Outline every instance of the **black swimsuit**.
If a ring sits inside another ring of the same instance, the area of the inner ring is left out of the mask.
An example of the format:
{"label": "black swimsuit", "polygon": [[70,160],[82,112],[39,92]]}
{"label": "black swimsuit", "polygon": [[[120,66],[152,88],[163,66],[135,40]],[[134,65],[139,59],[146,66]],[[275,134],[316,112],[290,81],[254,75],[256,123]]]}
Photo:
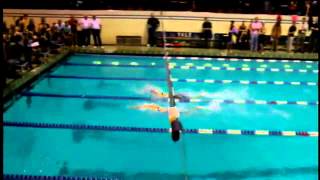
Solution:
{"label": "black swimsuit", "polygon": [[173,98],[179,99],[180,102],[190,102],[190,98],[188,96],[181,94],[177,94],[173,96],[175,97]]}

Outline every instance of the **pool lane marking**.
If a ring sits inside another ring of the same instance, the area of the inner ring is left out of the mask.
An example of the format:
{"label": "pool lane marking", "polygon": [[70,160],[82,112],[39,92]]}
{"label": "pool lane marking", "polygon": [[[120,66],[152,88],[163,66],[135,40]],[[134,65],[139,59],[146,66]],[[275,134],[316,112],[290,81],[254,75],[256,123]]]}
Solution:
{"label": "pool lane marking", "polygon": [[212,67],[204,66],[189,66],[185,65],[181,66],[177,66],[171,65],[171,67],[169,68],[176,69],[182,69],[187,70],[191,69],[198,70],[206,70],[221,71],[225,71],[223,70],[230,71],[244,71],[249,72],[247,71],[256,72],[266,72],[264,71],[271,72],[288,72],[309,73],[313,73],[318,74],[318,70],[299,69],[295,69],[279,68],[257,68],[239,67],[224,67],[210,66]]}
{"label": "pool lane marking", "polygon": [[[222,84],[231,84],[229,83],[235,84],[256,85],[260,84],[281,85],[306,86],[318,86],[318,82],[296,82],[276,81],[259,81],[239,80],[223,80],[203,79],[199,79],[189,78],[185,79],[171,78],[171,81],[176,82],[197,83],[201,83]],[[146,81],[165,81],[165,79],[163,78],[146,78],[116,77],[98,77],[86,76],[66,75],[48,75],[47,78],[51,78],[72,79],[81,79],[102,80],[125,80]]]}
{"label": "pool lane marking", "polygon": [[[92,64],[100,65],[103,64],[101,60],[93,60],[95,61],[89,60],[92,61]],[[244,71],[245,69],[250,70],[250,68],[248,64],[241,64],[242,68],[243,66]],[[120,65],[120,62],[122,61],[112,61],[111,64],[114,65]],[[292,67],[288,64],[284,64],[283,67],[287,69],[289,69],[289,73],[290,71],[290,67]],[[214,64],[209,63],[205,63],[205,64],[201,66],[203,66],[210,67],[214,65]],[[139,65],[139,63],[133,61],[128,64],[132,65]],[[185,65],[190,66],[196,66],[194,65],[196,64],[188,62],[190,63],[184,63]],[[263,64],[258,67],[262,68],[265,68],[269,65],[265,64]],[[226,63],[221,66],[228,67],[231,65],[231,64]],[[307,64],[305,68],[310,69],[312,69],[312,66]],[[154,66],[158,63],[155,62],[153,62],[149,64],[151,65]],[[177,63],[175,62],[171,62],[170,65],[177,65]],[[203,69],[203,67],[199,66],[201,67],[196,67],[199,69]],[[129,61],[131,60],[126,60]],[[235,60],[230,60],[233,61]],[[285,60],[284,62],[286,62]],[[125,63],[124,64],[125,66]],[[160,64],[161,66],[161,63]]]}
{"label": "pool lane marking", "polygon": [[85,76],[67,75],[48,75],[44,77],[51,78],[69,79],[80,79],[97,80],[126,80],[143,81],[164,81],[167,79],[163,78],[144,78],[126,77],[101,77]]}
{"label": "pool lane marking", "polygon": [[[309,73],[313,73],[318,74],[318,70],[298,69],[275,68],[252,68],[232,67],[217,67],[197,66],[187,66],[189,65],[178,66],[170,65],[170,69],[182,69],[187,70],[191,69],[200,70],[204,70],[223,71],[223,70],[230,71],[246,71],[246,72],[250,71],[265,72],[263,71],[274,72],[290,72]],[[160,65],[140,65],[136,63],[133,63],[122,65],[118,63],[104,64],[93,64],[75,63],[71,63],[67,62],[62,65],[69,66],[83,66],[104,67],[126,67],[133,68],[131,67],[148,68],[164,68],[164,66]]]}
{"label": "pool lane marking", "polygon": [[[214,64],[207,63],[201,66],[195,66],[194,63],[185,63],[185,64],[181,66],[194,66],[198,69],[205,69],[205,67],[212,67],[213,65]],[[241,64],[242,68],[242,70],[247,71],[249,71],[251,68],[246,64]],[[286,71],[291,72],[295,70],[289,68],[291,67],[291,66],[285,63],[284,68],[289,70]],[[140,64],[132,60],[132,62],[129,62],[129,65],[136,66],[137,66]],[[120,65],[120,62],[118,61],[112,61],[111,64],[116,66]],[[92,61],[93,64],[97,65],[101,65],[103,63],[100,61]],[[177,63],[173,62],[172,62],[168,64],[172,67],[177,66]],[[230,67],[230,64],[226,63],[221,66],[228,68],[226,67]],[[267,65],[265,64],[261,65],[260,64],[260,68],[267,68]],[[151,61],[150,65],[154,66],[158,64],[154,62],[152,62]],[[275,68],[271,68],[271,71],[276,71],[279,69]],[[312,66],[308,65],[307,64],[306,68],[312,68]],[[306,69],[302,69],[302,73],[304,70]],[[159,67],[161,65],[160,63]],[[128,64],[123,64],[126,65]]]}
{"label": "pool lane marking", "polygon": [[[269,105],[294,105],[307,106],[309,105],[314,106],[318,105],[318,101],[310,102],[312,101],[291,101],[277,100],[273,101],[257,100],[235,99],[237,100],[225,99],[202,99],[192,98],[194,99],[190,99],[190,104],[191,103],[204,102],[210,102],[214,101],[218,103],[229,104],[257,104],[262,105],[260,104]],[[51,97],[56,98],[68,98],[89,99],[102,99],[123,100],[139,100],[150,101],[154,101],[152,98],[148,97],[144,97],[122,96],[112,96],[94,95],[90,95],[82,94],[84,95],[58,94],[41,93],[33,92],[25,92],[21,94],[24,96]],[[180,102],[178,99],[175,100],[178,102]],[[189,103],[189,102],[181,102],[182,103]],[[161,100],[164,101],[168,101],[166,100]]]}
{"label": "pool lane marking", "polygon": [[251,59],[243,58],[245,59],[233,58],[219,58],[201,57],[172,57],[173,60],[198,60],[215,61],[229,61],[250,62],[267,63],[305,63],[312,64],[312,63],[316,64],[319,62],[317,61],[313,61],[295,60],[281,60],[269,59],[271,60],[263,59]]}
{"label": "pool lane marking", "polygon": [[[319,62],[316,60],[312,60],[314,61],[308,60],[285,60],[265,59],[258,59],[238,58],[222,58],[202,57],[198,57],[196,56],[192,57],[172,56],[168,56],[169,59],[180,60],[197,60],[216,61],[229,61],[252,62],[250,61],[255,62],[263,63],[261,62],[268,63],[306,63],[310,64],[314,63],[316,64]],[[142,56],[119,55],[110,55],[90,54],[90,56],[103,57],[105,57],[105,59],[100,59],[109,61],[111,57],[112,58],[113,58],[120,61],[123,60],[133,59],[138,61],[141,60],[145,60],[141,58],[149,58],[158,60],[162,60],[162,56],[150,56],[146,55]],[[74,55],[79,56],[88,56],[88,54],[82,53],[77,53]]]}
{"label": "pool lane marking", "polygon": [[[116,126],[90,125],[70,124],[41,123],[27,122],[11,122],[3,121],[3,125],[7,127],[12,127],[35,128],[39,128],[62,129],[75,129],[98,130],[108,131],[125,132],[130,132],[159,133],[170,133],[172,128],[160,128],[138,127]],[[195,134],[218,135],[242,135],[246,136],[250,135],[257,136],[283,136],[292,137],[296,136],[309,137],[318,137],[318,131],[281,131],[259,130],[255,130],[221,129],[183,129],[182,132],[189,134]]]}

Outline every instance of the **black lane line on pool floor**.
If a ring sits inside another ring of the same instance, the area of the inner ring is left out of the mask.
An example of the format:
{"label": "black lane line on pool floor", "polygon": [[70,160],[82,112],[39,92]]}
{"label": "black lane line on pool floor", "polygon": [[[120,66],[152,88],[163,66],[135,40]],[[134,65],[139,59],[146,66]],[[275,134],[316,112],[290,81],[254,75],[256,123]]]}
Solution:
{"label": "black lane line on pool floor", "polygon": [[[253,81],[245,80],[223,80],[203,79],[188,79],[172,78],[171,81],[179,82],[196,83],[220,84],[234,84],[255,85],[264,85],[268,84],[269,85],[282,85],[303,86],[318,86],[318,82],[304,81],[291,81],[293,82],[285,81],[267,81],[257,80]],[[71,79],[78,79],[99,80],[124,80],[145,81],[166,81],[166,79],[164,78],[145,78],[125,77],[98,77],[88,76],[68,75],[48,75],[44,77],[50,78]]]}
{"label": "black lane line on pool floor", "polygon": [[[312,106],[316,106],[318,105],[318,101],[285,101],[281,100],[277,101],[277,100],[273,101],[257,100],[238,100],[226,99],[222,100],[218,99],[210,99],[206,98],[208,99],[191,99],[190,102],[179,102],[182,103],[192,103],[205,102],[209,102],[216,101],[217,103],[232,104],[249,104],[270,105],[291,105]],[[89,99],[102,99],[123,100],[137,100],[152,101],[154,102],[155,100],[149,97],[144,97],[122,96],[114,96],[92,95],[87,95],[83,94],[83,95],[52,94],[47,93],[29,92],[24,92],[21,96],[37,97],[68,98]],[[157,100],[165,102],[169,100],[167,99],[162,99],[164,100]]]}

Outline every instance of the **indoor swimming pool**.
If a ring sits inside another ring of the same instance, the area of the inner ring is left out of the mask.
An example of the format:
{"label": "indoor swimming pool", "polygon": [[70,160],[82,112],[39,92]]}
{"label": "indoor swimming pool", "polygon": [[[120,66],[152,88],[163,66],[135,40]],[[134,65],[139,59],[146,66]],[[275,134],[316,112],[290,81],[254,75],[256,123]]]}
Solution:
{"label": "indoor swimming pool", "polygon": [[180,119],[184,129],[180,142],[172,142],[170,134],[170,126],[167,113],[137,109],[133,107],[151,103],[168,108],[168,100],[153,97],[150,91],[154,89],[166,93],[168,92],[164,57],[156,56],[135,56],[113,55],[73,54],[49,71],[21,93],[21,96],[4,112],[4,175],[20,175],[24,177],[36,176],[101,177],[115,179],[248,179],[309,179],[318,179],[318,62],[311,61],[259,59],[215,58],[193,57],[169,57],[173,89],[176,94],[183,94],[191,99],[187,102],[176,102],[181,114]]}

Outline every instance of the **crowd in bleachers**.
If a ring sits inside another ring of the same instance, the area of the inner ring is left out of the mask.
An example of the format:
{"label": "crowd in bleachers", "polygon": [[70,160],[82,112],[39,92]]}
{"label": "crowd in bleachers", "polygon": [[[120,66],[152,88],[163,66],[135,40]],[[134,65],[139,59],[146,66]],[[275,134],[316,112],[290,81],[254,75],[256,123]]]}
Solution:
{"label": "crowd in bleachers", "polygon": [[32,69],[38,65],[46,63],[49,54],[58,54],[62,46],[66,44],[70,41],[71,34],[70,29],[67,23],[62,27],[62,22],[60,21],[50,26],[46,21],[45,18],[41,18],[41,23],[38,25],[35,24],[32,18],[30,18],[26,15],[17,19],[14,24],[8,25],[3,21],[3,47],[4,57],[6,68],[6,78],[16,78],[20,77],[22,72]]}
{"label": "crowd in bleachers", "polygon": [[282,31],[281,25],[282,19],[280,15],[277,15],[276,21],[271,30],[271,35],[266,37],[266,29],[264,23],[257,17],[249,23],[247,27],[244,21],[238,28],[232,20],[231,22],[228,34],[227,50],[230,51],[233,46],[237,46],[237,48],[242,49],[249,49],[254,52],[258,52],[263,53],[264,48],[267,44],[271,43],[271,50],[276,51],[279,49],[279,39],[281,38],[281,34],[286,34],[286,48],[287,52],[319,52],[318,36],[319,38],[319,28],[318,19],[311,17],[307,20],[304,16],[299,23],[298,20],[298,16],[292,16],[292,23],[287,33]]}
{"label": "crowd in bleachers", "polygon": [[[100,33],[102,27],[100,21],[94,15],[91,19],[86,16],[80,19],[76,19],[72,17],[68,20],[64,22],[60,20],[49,25],[45,18],[41,18],[40,24],[35,24],[34,20],[26,15],[19,17],[14,24],[7,25],[4,21],[2,26],[3,32],[3,50],[6,69],[6,77],[15,79],[21,76],[21,72],[28,71],[41,64],[46,63],[50,54],[58,54],[63,46],[89,46],[92,34],[95,46],[102,47]],[[266,43],[271,41],[273,51],[277,51],[280,37],[283,33],[281,29],[281,17],[279,14],[271,31],[271,36],[265,36],[266,29],[263,22],[256,18],[249,24],[243,22],[238,28],[232,20],[230,26],[228,35],[227,50],[229,51],[235,46],[240,49],[249,49],[253,51],[263,52]],[[319,29],[318,20],[311,17],[305,18],[298,22],[297,16],[292,16],[292,24],[287,33],[287,52],[317,52],[319,49],[318,39],[319,35]],[[155,39],[161,37],[155,37],[155,32],[159,25],[159,21],[153,15],[148,21],[149,32],[148,35],[148,45],[157,46]],[[206,41],[206,47],[208,47],[208,40],[212,38],[211,29],[211,22],[206,18],[203,24],[203,36]],[[312,31],[306,43],[307,31]]]}
{"label": "crowd in bleachers", "polygon": [[86,46],[90,44],[90,35],[93,35],[96,46],[101,46],[100,30],[101,26],[99,21],[94,15],[92,20],[85,17],[79,21],[72,17],[67,21],[64,22],[60,20],[51,24],[48,24],[45,18],[41,18],[41,22],[39,24],[35,24],[34,20],[27,15],[23,15],[16,20],[14,24],[7,25],[4,21],[2,25],[3,33],[3,51],[6,69],[6,77],[15,79],[21,77],[22,73],[30,70],[37,66],[47,62],[47,60],[50,54],[59,54],[63,46]]}

